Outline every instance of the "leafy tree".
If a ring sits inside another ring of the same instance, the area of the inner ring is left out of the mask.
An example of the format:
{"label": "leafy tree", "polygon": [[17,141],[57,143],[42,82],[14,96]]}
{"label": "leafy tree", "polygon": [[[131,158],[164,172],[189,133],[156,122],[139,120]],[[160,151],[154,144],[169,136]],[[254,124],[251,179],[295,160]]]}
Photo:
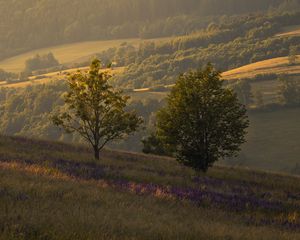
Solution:
{"label": "leafy tree", "polygon": [[261,91],[256,91],[255,93],[256,107],[259,108],[263,108],[265,105],[263,95]]}
{"label": "leafy tree", "polygon": [[143,150],[142,151],[146,154],[166,155],[170,155],[169,154],[160,138],[158,138],[156,134],[152,132],[147,138],[142,139],[143,146]]}
{"label": "leafy tree", "polygon": [[284,104],[291,106],[296,106],[300,104],[300,86],[299,82],[293,79],[289,79],[288,76],[281,76],[279,79],[280,83],[279,88],[279,93],[281,98],[281,102]]}
{"label": "leafy tree", "polygon": [[290,47],[288,59],[289,63],[289,65],[295,65],[297,61],[298,58],[297,53],[297,47],[293,46],[294,47]]}
{"label": "leafy tree", "polygon": [[240,149],[240,145],[245,142],[246,129],[249,123],[245,107],[239,103],[237,96],[231,90],[224,87],[223,82],[220,78],[220,73],[213,68],[209,63],[203,70],[191,71],[179,77],[167,100],[167,106],[159,111],[157,115],[157,133],[159,138],[172,149],[173,148],[179,162],[185,165],[193,168],[197,171],[206,171],[220,158],[235,156]]}
{"label": "leafy tree", "polygon": [[32,58],[26,60],[25,65],[25,71],[27,72],[31,72],[36,70],[49,68],[51,67],[58,66],[59,64],[58,60],[54,57],[53,53],[50,52],[50,53],[44,55],[40,55],[38,54]]}
{"label": "leafy tree", "polygon": [[234,91],[237,95],[239,99],[245,106],[249,106],[253,101],[252,88],[249,82],[250,81],[244,80],[239,80],[237,83],[232,86],[232,87]]}
{"label": "leafy tree", "polygon": [[5,81],[10,80],[14,78],[17,78],[17,74],[9,72],[7,72],[2,69],[0,69],[0,81]]}
{"label": "leafy tree", "polygon": [[111,77],[108,72],[101,71],[101,64],[99,60],[94,60],[91,65],[88,73],[87,74],[80,72],[71,75],[68,81],[69,90],[65,97],[65,101],[67,108],[65,112],[58,114],[53,117],[54,124],[63,128],[69,133],[78,133],[93,147],[95,159],[99,159],[101,149],[108,143],[117,139],[121,139],[137,130],[142,121],[142,119],[136,115],[134,111],[129,112],[125,111],[129,97],[127,96],[123,96],[121,91],[114,90],[108,81]]}

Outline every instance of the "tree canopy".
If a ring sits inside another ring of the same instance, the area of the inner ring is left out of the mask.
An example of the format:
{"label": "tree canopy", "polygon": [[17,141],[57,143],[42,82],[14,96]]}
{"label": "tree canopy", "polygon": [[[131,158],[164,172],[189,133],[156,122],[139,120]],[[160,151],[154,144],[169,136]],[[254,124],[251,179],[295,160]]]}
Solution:
{"label": "tree canopy", "polygon": [[157,117],[157,135],[168,148],[173,150],[177,157],[178,161],[199,171],[206,171],[218,160],[222,158],[235,156],[240,149],[241,144],[245,142],[246,129],[249,124],[245,107],[239,102],[235,93],[231,89],[223,87],[223,82],[220,78],[220,73],[213,68],[212,65],[208,65],[203,69],[189,72],[180,76],[167,99],[167,106],[158,112]]}
{"label": "tree canopy", "polygon": [[78,72],[70,76],[68,83],[69,89],[65,97],[66,109],[61,113],[54,116],[53,119],[54,124],[61,127],[65,130],[70,133],[76,132],[86,140],[94,149],[95,158],[99,160],[99,154],[100,152],[106,144],[114,140],[121,139],[137,130],[142,121],[142,119],[136,115],[134,111],[129,112],[125,110],[129,97],[122,95],[122,91],[114,90],[108,81],[111,77],[109,73],[101,70],[101,64],[99,60],[94,60],[91,65],[88,74]]}

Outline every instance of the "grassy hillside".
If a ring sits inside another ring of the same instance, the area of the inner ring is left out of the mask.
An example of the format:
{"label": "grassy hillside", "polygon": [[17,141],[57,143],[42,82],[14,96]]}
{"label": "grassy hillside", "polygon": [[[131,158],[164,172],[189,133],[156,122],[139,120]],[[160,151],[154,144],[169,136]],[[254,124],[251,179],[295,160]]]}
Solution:
{"label": "grassy hillside", "polygon": [[221,75],[226,79],[251,78],[252,78],[259,74],[270,74],[274,73],[277,74],[300,74],[300,55],[298,55],[297,64],[295,65],[290,66],[289,64],[288,57],[284,57],[274,58],[267,60],[257,62],[234,69],[225,72]]}
{"label": "grassy hillside", "polygon": [[[11,83],[4,82],[0,82],[0,87],[15,88],[22,88],[30,86],[37,84],[45,84],[54,83],[58,81],[66,81],[67,78],[68,80],[68,75],[76,72],[79,70],[83,72],[85,72],[90,68],[88,67],[82,67],[78,68],[71,68],[67,70],[56,72],[52,72],[45,74],[34,76],[29,77],[27,81]],[[118,74],[122,74],[126,68],[122,67],[117,67],[119,68],[109,69],[103,69],[103,71],[109,71],[113,76]]]}
{"label": "grassy hillside", "polygon": [[121,43],[126,42],[136,46],[143,40],[137,39],[122,39],[120,40],[100,41],[84,42],[55,46],[36,50],[32,51],[4,60],[0,62],[0,69],[4,69],[5,71],[12,72],[20,72],[24,70],[26,60],[38,54],[46,54],[52,52],[61,64],[65,64],[78,63],[83,62],[90,59],[95,54],[113,47],[118,47]]}
{"label": "grassy hillside", "polygon": [[84,147],[20,138],[0,137],[0,239],[36,239],[187,239],[244,239],[281,239],[297,240],[300,236],[300,220],[299,216],[300,200],[300,191],[299,178],[286,175],[281,175],[235,168],[215,167],[205,175],[197,175],[189,169],[180,166],[172,159],[118,152],[104,151],[100,162],[95,162],[90,151]]}
{"label": "grassy hillside", "polygon": [[300,25],[294,25],[296,26],[291,26],[283,28],[282,31],[283,32],[281,32],[275,36],[279,37],[283,37],[296,36],[300,35]]}

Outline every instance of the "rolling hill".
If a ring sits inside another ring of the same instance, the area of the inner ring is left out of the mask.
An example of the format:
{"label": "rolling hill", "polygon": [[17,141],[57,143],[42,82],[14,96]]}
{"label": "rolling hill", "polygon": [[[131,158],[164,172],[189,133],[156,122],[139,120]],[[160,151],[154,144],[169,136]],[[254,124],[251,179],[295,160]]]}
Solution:
{"label": "rolling hill", "polygon": [[161,38],[145,40],[136,38],[134,39],[121,39],[117,40],[97,41],[78,42],[76,43],[61,45],[39,49],[27,52],[23,54],[19,55],[0,61],[0,69],[4,69],[5,71],[18,73],[24,70],[26,60],[33,57],[37,54],[46,54],[52,52],[57,60],[62,64],[70,65],[71,64],[85,62],[90,60],[94,55],[110,48],[118,47],[125,42],[134,46],[138,46],[141,42],[148,41],[153,41],[158,42],[162,41],[166,41],[170,38]]}
{"label": "rolling hill", "polygon": [[252,78],[260,74],[287,74],[296,75],[300,74],[300,55],[298,55],[296,65],[289,65],[289,62],[288,57],[282,57],[270,59],[258,62],[243,66],[239,68],[233,69],[229,71],[224,72],[222,75],[224,79],[229,79],[248,78]]}
{"label": "rolling hill", "polygon": [[277,34],[276,33],[276,37],[283,37],[296,36],[300,35],[300,25],[294,25],[296,26],[291,26],[283,28],[281,32]]}
{"label": "rolling hill", "polygon": [[11,72],[20,72],[24,70],[26,60],[38,54],[46,54],[52,52],[61,64],[68,64],[82,62],[88,60],[95,54],[112,47],[118,47],[121,43],[126,42],[136,45],[140,43],[141,40],[137,39],[123,39],[121,40],[102,41],[84,42],[55,46],[47,48],[39,49],[32,51],[4,60],[0,62],[0,68],[6,71]]}
{"label": "rolling hill", "polygon": [[89,149],[85,147],[22,138],[0,137],[0,239],[36,239],[123,239],[130,240],[141,239],[212,239],[253,240],[251,239],[295,240],[300,238],[300,220],[299,215],[300,193],[299,177],[237,168],[230,168],[219,166],[214,167],[206,174],[196,174],[191,170],[181,166],[173,159],[141,155],[125,152],[103,151],[100,162],[95,162]]}

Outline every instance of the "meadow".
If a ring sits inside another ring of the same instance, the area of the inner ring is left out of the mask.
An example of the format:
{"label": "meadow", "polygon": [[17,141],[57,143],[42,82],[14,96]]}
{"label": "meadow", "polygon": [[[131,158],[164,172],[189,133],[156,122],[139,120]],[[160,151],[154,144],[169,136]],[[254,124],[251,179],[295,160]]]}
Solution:
{"label": "meadow", "polygon": [[300,35],[300,25],[291,25],[293,26],[284,27],[281,32],[276,35],[276,37],[284,37],[295,36]]}
{"label": "meadow", "polygon": [[222,75],[224,79],[231,79],[248,78],[252,78],[260,74],[282,74],[299,75],[300,73],[300,56],[299,54],[295,65],[289,65],[288,57],[284,57],[274,58],[262,61],[257,62],[250,64],[224,72]]}
{"label": "meadow", "polygon": [[167,41],[171,38],[161,38],[151,39],[145,40],[137,38],[132,39],[105,40],[98,41],[94,41],[80,42],[49,47],[35,50],[31,51],[0,61],[0,69],[3,69],[8,72],[13,72],[18,73],[24,70],[26,60],[33,57],[37,54],[43,55],[52,52],[60,64],[69,65],[85,62],[90,60],[95,55],[110,48],[119,47],[123,43],[127,43],[133,46],[138,47],[141,42],[149,41],[162,42]]}
{"label": "meadow", "polygon": [[[4,82],[0,82],[0,87],[19,88],[24,88],[30,86],[34,84],[48,84],[54,82],[61,81],[65,81],[68,79],[69,75],[74,73],[78,71],[86,72],[90,68],[88,67],[82,67],[78,68],[71,68],[63,71],[53,72],[48,73],[29,77],[27,81],[19,82],[14,82],[10,83]],[[117,67],[119,68],[109,69],[103,69],[103,71],[109,71],[111,75],[121,74],[125,71],[125,67]]]}
{"label": "meadow", "polygon": [[299,177],[235,168],[216,166],[206,174],[197,174],[191,170],[181,166],[173,159],[125,152],[103,151],[100,162],[95,162],[88,147],[16,137],[0,137],[0,239],[27,239],[195,239],[293,239],[300,239],[300,192]]}
{"label": "meadow", "polygon": [[89,60],[94,55],[102,51],[113,47],[117,47],[124,42],[126,42],[136,46],[142,41],[139,39],[123,39],[119,40],[96,41],[88,42],[81,42],[70,44],[61,45],[34,50],[17,56],[6,59],[0,62],[0,68],[6,71],[11,72],[20,72],[24,70],[25,66],[25,61],[30,58],[35,56],[37,54],[46,54],[52,52],[57,60],[62,64],[68,64],[82,62]]}

